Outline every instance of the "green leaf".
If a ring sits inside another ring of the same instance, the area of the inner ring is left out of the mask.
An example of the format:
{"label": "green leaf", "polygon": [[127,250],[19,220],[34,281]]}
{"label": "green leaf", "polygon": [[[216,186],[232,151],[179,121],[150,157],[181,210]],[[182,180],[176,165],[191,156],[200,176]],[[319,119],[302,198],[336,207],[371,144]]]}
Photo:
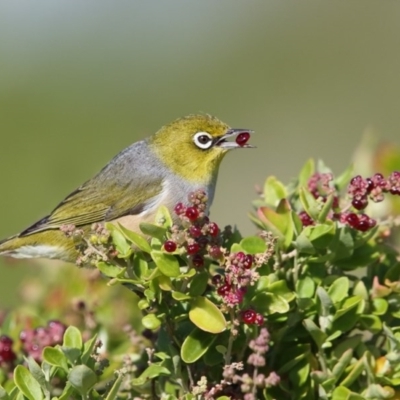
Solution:
{"label": "green leaf", "polygon": [[341,356],[339,360],[337,361],[332,370],[332,373],[335,377],[337,382],[339,379],[345,371],[352,359],[353,355],[353,349],[347,349]]}
{"label": "green leaf", "polygon": [[310,334],[317,345],[319,350],[320,349],[321,349],[326,340],[328,335],[323,332],[311,319],[306,319],[302,321],[305,328]]}
{"label": "green leaf", "polygon": [[125,227],[118,223],[118,226],[121,231],[125,237],[127,239],[133,243],[137,248],[144,252],[149,253],[151,252],[151,248],[146,238],[137,233],[127,229]]}
{"label": "green leaf", "polygon": [[150,380],[156,378],[160,376],[167,376],[171,374],[171,372],[166,368],[162,366],[156,364],[152,364],[147,368],[145,369],[141,375],[137,378],[132,379],[131,382],[133,386],[141,386],[145,384]]}
{"label": "green leaf", "polygon": [[118,397],[119,390],[123,380],[124,376],[122,373],[119,373],[117,378],[114,382],[110,390],[108,391],[107,396],[105,399],[106,400],[116,400]]}
{"label": "green leaf", "polygon": [[142,323],[145,328],[153,330],[159,328],[162,322],[155,314],[148,314],[142,318]]}
{"label": "green leaf", "polygon": [[325,222],[330,211],[331,211],[334,198],[334,196],[335,195],[331,194],[326,198],[326,200],[319,214],[318,213],[317,221],[321,223],[323,223]]}
{"label": "green leaf", "polygon": [[58,348],[49,347],[45,347],[43,351],[43,359],[49,364],[60,368],[64,370],[64,371],[68,371],[68,368],[67,359],[62,351]]}
{"label": "green leaf", "polygon": [[320,212],[321,205],[314,197],[305,187],[301,187],[299,192],[301,204],[305,211],[313,220],[317,220],[318,216]]}
{"label": "green leaf", "polygon": [[168,228],[172,227],[173,223],[172,218],[169,211],[167,207],[163,205],[161,205],[157,211],[155,218],[155,222],[156,224],[168,229]]}
{"label": "green leaf", "polygon": [[315,172],[315,164],[313,159],[309,159],[304,165],[301,170],[299,176],[299,187],[307,187],[308,181]]}
{"label": "green leaf", "polygon": [[349,288],[349,279],[346,277],[341,277],[337,279],[336,279],[328,289],[328,294],[333,302],[334,303],[338,303],[345,299],[347,297]]}
{"label": "green leaf", "polygon": [[335,388],[332,395],[332,400],[364,400],[366,399],[362,396],[350,391],[350,390],[343,386],[340,386]]}
{"label": "green leaf", "polygon": [[26,398],[30,400],[40,400],[45,399],[39,383],[36,380],[27,368],[19,364],[14,371],[14,381],[16,385]]}
{"label": "green leaf", "polygon": [[266,250],[266,245],[265,241],[261,238],[257,236],[251,236],[245,238],[241,240],[240,245],[245,252],[249,254],[253,254],[262,253]]}
{"label": "green leaf", "polygon": [[262,225],[262,227],[268,229],[282,241],[284,240],[284,232],[286,228],[286,217],[277,213],[276,211],[270,208],[266,207],[260,207],[257,211],[257,216]]}
{"label": "green leaf", "polygon": [[316,249],[311,242],[308,237],[306,232],[303,229],[300,234],[296,239],[295,244],[295,246],[299,253],[314,255],[317,252]]}
{"label": "green leaf", "polygon": [[83,345],[82,336],[80,332],[79,329],[73,326],[69,326],[66,330],[64,334],[63,341],[63,346],[73,348],[82,349],[82,343]]}
{"label": "green leaf", "polygon": [[143,253],[138,252],[134,254],[133,261],[133,271],[136,276],[140,279],[145,279],[148,277],[149,269],[148,263]]}
{"label": "green leaf", "polygon": [[85,342],[84,347],[83,345],[83,350],[81,358],[82,363],[87,363],[90,357],[93,353],[96,346],[97,340],[97,335],[94,335],[92,338]]}
{"label": "green leaf", "polygon": [[[41,386],[44,391],[48,390],[47,389],[47,384],[45,375],[43,371],[38,364],[32,357],[28,357],[27,360],[29,371],[30,371],[32,375]],[[1,396],[0,395],[0,400],[1,400]]]}
{"label": "green leaf", "polygon": [[273,282],[269,285],[268,290],[268,292],[272,293],[272,294],[280,296],[286,300],[287,302],[291,302],[296,296],[296,294],[289,289],[285,280],[278,280],[280,281]]}
{"label": "green leaf", "polygon": [[271,206],[276,207],[281,200],[287,197],[287,192],[285,186],[273,176],[269,176],[264,185],[264,199],[265,203]]}
{"label": "green leaf", "polygon": [[172,294],[172,296],[175,300],[180,301],[186,301],[191,299],[193,298],[189,295],[181,292],[175,291],[173,291]]}
{"label": "green leaf", "polygon": [[61,349],[63,353],[68,360],[71,365],[75,365],[76,361],[80,358],[81,354],[81,350],[76,348],[66,347],[61,347]]}
{"label": "green leaf", "polygon": [[204,272],[202,272],[195,275],[190,284],[190,287],[189,292],[190,296],[194,297],[202,295],[206,289],[208,282],[209,277],[208,273]]}
{"label": "green leaf", "polygon": [[296,282],[296,288],[297,296],[300,298],[311,298],[314,296],[315,288],[315,283],[312,278],[308,277],[309,276],[304,276]]}
{"label": "green leaf", "polygon": [[311,242],[314,247],[318,249],[326,249],[332,241],[334,237],[335,231],[335,225],[326,223],[322,225],[312,226],[308,226],[303,230],[302,234],[304,233],[308,238]]}
{"label": "green leaf", "polygon": [[120,277],[125,271],[127,269],[105,262],[100,261],[96,263],[96,267],[106,276],[112,278]]}
{"label": "green leaf", "polygon": [[10,398],[8,394],[4,388],[0,385],[0,400],[10,400]]}
{"label": "green leaf", "polygon": [[206,333],[202,330],[195,328],[186,338],[183,343],[181,349],[181,357],[184,362],[189,364],[194,362],[201,358],[207,351],[219,335],[217,335]]}
{"label": "green leaf", "polygon": [[335,261],[351,257],[353,253],[354,249],[354,241],[352,233],[352,229],[347,226],[343,226],[336,230],[335,238],[334,238],[328,248],[335,254],[334,259]]}
{"label": "green leaf", "polygon": [[281,296],[271,293],[267,292],[263,292],[258,294],[252,299],[251,303],[259,312],[263,313],[272,314],[277,313],[282,314],[288,312],[290,308],[289,304],[287,300]]}
{"label": "green leaf", "polygon": [[373,310],[373,314],[382,316],[383,315],[387,312],[389,305],[387,300],[383,298],[373,298],[372,300]]}
{"label": "green leaf", "polygon": [[94,371],[85,365],[80,365],[73,367],[70,371],[68,375],[68,380],[71,384],[81,395],[86,397],[89,392],[97,382],[98,378]]}
{"label": "green leaf", "polygon": [[169,277],[175,277],[179,276],[180,272],[179,264],[178,260],[174,255],[166,254],[161,251],[153,250],[151,252],[151,256],[161,273]]}
{"label": "green leaf", "polygon": [[223,314],[215,304],[205,297],[199,296],[191,302],[191,307],[189,313],[189,317],[192,322],[199,328],[204,331],[212,333],[220,333],[226,329],[226,321]]}
{"label": "green leaf", "polygon": [[156,238],[160,241],[162,242],[164,241],[167,230],[164,228],[153,224],[145,223],[140,223],[139,227],[143,234]]}
{"label": "green leaf", "polygon": [[367,330],[373,334],[377,334],[381,331],[383,327],[381,319],[375,315],[369,314],[371,315],[361,315],[360,318],[360,322],[366,330]]}
{"label": "green leaf", "polygon": [[133,252],[131,247],[126,240],[123,234],[119,229],[118,227],[111,223],[106,223],[105,226],[110,232],[112,239],[113,243],[115,247],[118,252],[118,258],[128,258],[132,253]]}

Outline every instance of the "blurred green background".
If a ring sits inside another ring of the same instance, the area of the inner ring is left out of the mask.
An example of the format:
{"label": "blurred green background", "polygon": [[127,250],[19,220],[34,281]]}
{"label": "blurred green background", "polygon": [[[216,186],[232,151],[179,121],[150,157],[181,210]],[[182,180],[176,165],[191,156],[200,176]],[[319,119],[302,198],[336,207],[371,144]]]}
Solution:
{"label": "blurred green background", "polygon": [[[275,175],[285,181],[294,176],[307,157],[321,158],[338,173],[349,163],[351,156],[365,129],[371,127],[385,140],[400,143],[400,101],[400,3],[396,1],[251,1],[182,1],[169,0],[164,2],[43,0],[34,1],[4,0],[0,3],[0,238],[16,233],[48,212],[66,195],[95,173],[113,156],[129,144],[152,133],[164,124],[179,116],[200,111],[214,114],[232,126],[254,129],[257,133],[252,141],[259,148],[231,153],[222,165],[212,218],[222,224],[237,224],[243,233],[250,234],[253,228],[246,215],[254,196],[254,184],[263,182],[267,175]],[[0,306],[12,305],[16,298],[18,280],[25,274],[35,274],[35,268],[26,261],[11,263],[0,260]]]}

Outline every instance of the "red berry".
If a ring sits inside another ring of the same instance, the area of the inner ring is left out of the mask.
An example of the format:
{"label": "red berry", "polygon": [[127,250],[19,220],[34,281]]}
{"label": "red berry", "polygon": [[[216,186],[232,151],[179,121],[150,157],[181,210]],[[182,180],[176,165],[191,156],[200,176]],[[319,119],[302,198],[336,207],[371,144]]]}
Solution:
{"label": "red berry", "polygon": [[304,211],[303,211],[298,214],[298,215],[304,227],[309,226],[314,224],[314,222],[312,218]]}
{"label": "red berry", "polygon": [[358,224],[354,227],[358,230],[364,232],[370,229],[369,222],[366,220],[362,220],[358,222]]}
{"label": "red berry", "polygon": [[244,146],[246,144],[250,137],[250,133],[246,132],[241,132],[236,138],[236,143],[240,146]]}
{"label": "red berry", "polygon": [[351,213],[347,215],[346,220],[349,225],[354,228],[358,225],[359,221],[357,214],[353,213]]}
{"label": "red berry", "polygon": [[362,180],[362,177],[359,175],[358,175],[354,177],[350,180],[350,184],[353,185],[358,185],[361,180]]}
{"label": "red berry", "polygon": [[255,323],[256,325],[261,326],[264,324],[264,318],[262,314],[257,314],[256,316]]}
{"label": "red berry", "polygon": [[174,208],[174,212],[178,215],[181,215],[185,213],[186,209],[186,208],[183,204],[179,202],[179,204],[178,202]]}
{"label": "red berry", "polygon": [[209,233],[212,237],[216,237],[217,236],[219,232],[219,228],[217,224],[213,222],[208,225],[208,229]]}
{"label": "red berry", "polygon": [[252,267],[253,261],[253,256],[248,254],[249,255],[246,255],[243,261],[244,268],[249,269]]}
{"label": "red berry", "polygon": [[352,204],[352,206],[358,210],[361,210],[365,208],[368,204],[368,200],[366,198],[363,198],[359,199],[353,199]]}
{"label": "red berry", "polygon": [[375,186],[373,182],[370,178],[367,178],[366,181],[367,185],[366,189],[368,194],[373,190]]}
{"label": "red berry", "polygon": [[168,240],[164,243],[164,247],[165,251],[169,252],[171,253],[175,251],[177,247],[177,245],[174,241]]}
{"label": "red berry", "polygon": [[255,311],[251,309],[249,309],[242,312],[242,319],[244,323],[249,324],[254,324],[256,320],[257,315]]}
{"label": "red berry", "polygon": [[192,261],[193,265],[197,268],[200,268],[204,266],[204,259],[201,255],[197,254],[193,256]]}
{"label": "red berry", "polygon": [[196,242],[192,243],[187,245],[187,253],[190,255],[192,255],[196,253],[200,250],[200,247],[198,243]]}
{"label": "red berry", "polygon": [[209,255],[213,258],[217,259],[221,257],[222,256],[222,252],[219,246],[213,245],[215,246],[211,246],[209,250]]}
{"label": "red berry", "polygon": [[194,238],[198,238],[202,233],[201,228],[198,226],[194,225],[190,227],[189,230],[190,235]]}
{"label": "red berry", "polygon": [[185,214],[187,218],[191,221],[196,221],[199,216],[199,212],[197,208],[195,207],[188,207],[186,210]]}
{"label": "red berry", "polygon": [[394,187],[390,189],[390,193],[393,195],[400,195],[400,189],[395,187]]}
{"label": "red berry", "polygon": [[0,338],[0,363],[4,362],[7,363],[14,361],[16,359],[16,355],[12,349],[13,340],[7,336],[3,334]]}
{"label": "red berry", "polygon": [[231,290],[232,286],[230,284],[226,283],[217,289],[217,293],[221,296],[226,296]]}
{"label": "red berry", "polygon": [[213,276],[211,280],[214,285],[218,285],[223,281],[223,277],[219,274],[217,274]]}

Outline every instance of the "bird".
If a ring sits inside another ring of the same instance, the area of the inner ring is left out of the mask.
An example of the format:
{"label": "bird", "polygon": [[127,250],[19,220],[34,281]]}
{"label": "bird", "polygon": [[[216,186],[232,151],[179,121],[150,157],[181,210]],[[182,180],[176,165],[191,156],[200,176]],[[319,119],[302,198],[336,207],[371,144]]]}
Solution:
{"label": "bird", "polygon": [[177,203],[186,201],[189,194],[197,190],[203,190],[208,198],[208,209],[213,201],[220,163],[230,149],[254,147],[247,143],[253,131],[246,129],[233,129],[216,117],[206,114],[192,114],[178,119],[160,128],[154,135],[134,143],[117,154],[99,173],[72,192],[54,208],[52,212],[23,231],[0,242],[0,255],[18,258],[42,258],[57,259],[71,263],[75,262],[78,255],[73,239],[66,236],[60,228],[69,225],[88,230],[95,223],[118,223],[130,230],[140,232],[139,224],[143,222],[154,222],[155,214],[162,204],[172,211]]}

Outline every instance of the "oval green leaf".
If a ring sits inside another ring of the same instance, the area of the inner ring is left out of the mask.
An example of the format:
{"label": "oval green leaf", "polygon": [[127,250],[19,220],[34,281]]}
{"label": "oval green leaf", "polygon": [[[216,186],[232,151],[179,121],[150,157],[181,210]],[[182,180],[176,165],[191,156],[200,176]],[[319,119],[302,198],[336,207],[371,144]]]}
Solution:
{"label": "oval green leaf", "polygon": [[79,329],[73,326],[69,326],[65,332],[64,334],[63,341],[63,346],[73,348],[82,349],[82,344],[83,344],[81,332],[80,333]]}
{"label": "oval green leaf", "polygon": [[218,336],[213,334],[207,333],[199,329],[195,328],[186,338],[183,343],[181,349],[181,357],[184,362],[188,363],[192,363],[196,361],[203,356],[213,343]]}
{"label": "oval green leaf", "polygon": [[180,272],[179,263],[176,257],[172,255],[166,254],[162,252],[157,250],[151,251],[151,256],[159,270],[163,275],[170,277],[175,277],[179,276]]}
{"label": "oval green leaf", "polygon": [[68,380],[71,384],[82,396],[86,396],[87,394],[93,387],[97,382],[98,378],[94,371],[85,365],[79,365],[74,367],[73,367],[68,375]]}
{"label": "oval green leaf", "polygon": [[39,383],[35,379],[27,368],[19,364],[14,371],[14,381],[16,385],[26,398],[30,400],[42,400],[44,397]]}
{"label": "oval green leaf", "polygon": [[244,251],[250,254],[252,254],[263,253],[266,249],[266,245],[265,241],[261,238],[257,236],[251,236],[243,239],[240,243],[241,246]]}
{"label": "oval green leaf", "polygon": [[64,370],[64,371],[68,371],[68,368],[67,359],[63,352],[60,349],[51,347],[45,347],[43,351],[43,360],[47,362],[49,364],[60,368]]}
{"label": "oval green leaf", "polygon": [[214,303],[204,297],[198,297],[191,302],[191,308],[189,312],[189,317],[192,322],[199,328],[203,331],[214,333],[220,333],[226,329],[226,321],[224,316],[222,313]]}
{"label": "oval green leaf", "polygon": [[151,253],[151,248],[146,238],[137,233],[127,229],[125,227],[118,223],[119,228],[125,237],[126,238],[130,241],[138,248],[142,251],[147,253]]}
{"label": "oval green leaf", "polygon": [[153,330],[158,328],[161,324],[161,320],[154,314],[149,314],[142,318],[142,323],[145,328]]}

